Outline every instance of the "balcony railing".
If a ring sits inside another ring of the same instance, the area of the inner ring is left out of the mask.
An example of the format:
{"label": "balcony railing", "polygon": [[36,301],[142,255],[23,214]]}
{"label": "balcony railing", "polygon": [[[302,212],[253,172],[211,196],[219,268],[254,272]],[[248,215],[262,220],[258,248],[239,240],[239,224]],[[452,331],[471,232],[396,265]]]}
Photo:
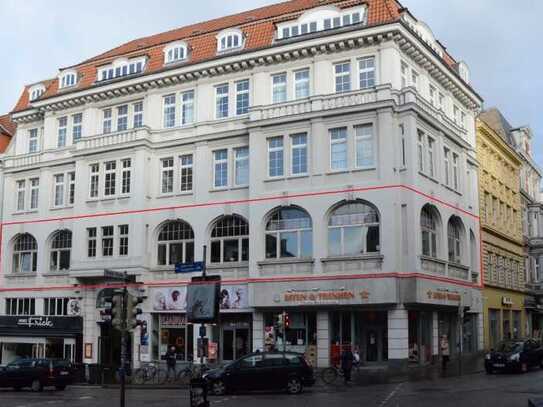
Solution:
{"label": "balcony railing", "polygon": [[258,263],[260,274],[262,276],[289,275],[313,274],[314,259],[308,259],[286,258],[284,259],[265,260]]}
{"label": "balcony railing", "polygon": [[472,277],[470,274],[470,269],[469,267],[454,263],[450,263],[442,260],[424,256],[421,256],[421,270],[430,274],[434,274],[448,277],[457,279],[466,280],[472,281]]}
{"label": "balcony railing", "polygon": [[148,138],[149,134],[149,129],[145,127],[142,128],[132,129],[126,131],[104,134],[88,137],[84,137],[75,143],[78,151],[81,150],[105,148],[128,143]]}
{"label": "balcony railing", "polygon": [[364,272],[378,272],[382,270],[383,255],[378,254],[372,255],[357,256],[343,257],[330,257],[321,259],[323,266],[323,273],[344,274],[354,274]]}
{"label": "balcony railing", "polygon": [[34,153],[30,154],[6,158],[5,163],[6,168],[11,168],[29,166],[39,164],[42,160],[42,153]]}

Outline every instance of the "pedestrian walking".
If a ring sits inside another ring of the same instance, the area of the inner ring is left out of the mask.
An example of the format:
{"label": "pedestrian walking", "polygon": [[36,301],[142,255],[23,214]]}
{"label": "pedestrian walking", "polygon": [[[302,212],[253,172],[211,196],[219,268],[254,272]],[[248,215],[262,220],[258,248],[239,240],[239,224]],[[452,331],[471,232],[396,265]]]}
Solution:
{"label": "pedestrian walking", "polygon": [[450,352],[449,343],[448,339],[446,335],[442,335],[440,343],[440,347],[442,358],[442,370],[444,371],[447,369],[447,365],[449,361],[450,357]]}
{"label": "pedestrian walking", "polygon": [[354,360],[354,356],[349,345],[344,345],[344,349],[341,358],[341,368],[344,374],[344,380],[345,384],[351,383],[351,373],[353,365]]}
{"label": "pedestrian walking", "polygon": [[170,373],[174,374],[173,375],[174,380],[176,376],[176,349],[173,345],[168,350],[165,356],[167,365],[167,378],[170,379]]}

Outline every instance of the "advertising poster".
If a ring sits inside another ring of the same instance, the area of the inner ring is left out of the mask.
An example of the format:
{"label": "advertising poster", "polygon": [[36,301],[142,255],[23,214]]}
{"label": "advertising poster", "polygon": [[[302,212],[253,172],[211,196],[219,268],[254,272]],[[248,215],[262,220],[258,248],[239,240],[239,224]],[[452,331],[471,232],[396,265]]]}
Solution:
{"label": "advertising poster", "polygon": [[142,323],[139,328],[140,356],[140,362],[150,362],[151,360],[150,350],[151,350],[151,314],[142,314],[137,316],[138,321],[141,321]]}
{"label": "advertising poster", "polygon": [[226,285],[221,287],[220,298],[220,310],[231,310],[244,309],[248,308],[248,285],[232,285],[230,286]]}
{"label": "advertising poster", "polygon": [[159,288],[153,288],[152,293],[153,311],[184,311],[186,308],[186,287],[163,287]]}

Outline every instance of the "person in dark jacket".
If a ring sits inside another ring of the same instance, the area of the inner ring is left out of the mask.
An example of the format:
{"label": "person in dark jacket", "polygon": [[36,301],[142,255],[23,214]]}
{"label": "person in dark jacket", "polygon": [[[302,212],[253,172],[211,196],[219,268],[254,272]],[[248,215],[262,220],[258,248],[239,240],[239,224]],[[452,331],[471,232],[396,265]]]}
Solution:
{"label": "person in dark jacket", "polygon": [[341,368],[344,374],[344,378],[345,384],[351,383],[351,373],[353,365],[354,359],[354,355],[349,345],[344,345],[344,350],[341,356]]}
{"label": "person in dark jacket", "polygon": [[168,379],[170,378],[170,374],[174,374],[173,375],[174,380],[176,376],[176,350],[174,346],[171,346],[166,353],[165,357],[167,365],[167,375]]}

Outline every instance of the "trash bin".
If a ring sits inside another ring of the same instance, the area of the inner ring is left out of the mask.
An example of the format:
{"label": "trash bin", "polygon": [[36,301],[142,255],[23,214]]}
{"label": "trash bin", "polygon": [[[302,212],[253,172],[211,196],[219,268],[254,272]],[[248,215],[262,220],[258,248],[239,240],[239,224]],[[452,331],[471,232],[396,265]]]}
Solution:
{"label": "trash bin", "polygon": [[207,385],[205,380],[200,378],[195,379],[191,379],[190,384],[190,407],[209,407],[210,403],[207,399]]}
{"label": "trash bin", "polygon": [[100,384],[101,382],[100,372],[99,368],[97,364],[88,364],[87,367],[87,371],[88,383],[91,384]]}

